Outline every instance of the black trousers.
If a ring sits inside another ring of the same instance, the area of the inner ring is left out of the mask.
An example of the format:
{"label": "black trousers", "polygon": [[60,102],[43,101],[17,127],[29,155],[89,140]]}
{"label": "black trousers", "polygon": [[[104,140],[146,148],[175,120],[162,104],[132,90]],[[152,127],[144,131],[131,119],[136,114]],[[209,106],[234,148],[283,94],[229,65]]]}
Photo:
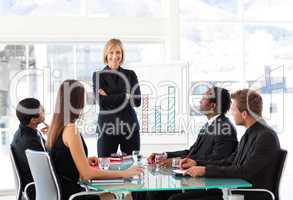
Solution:
{"label": "black trousers", "polygon": [[178,190],[172,191],[163,191],[147,192],[146,197],[145,199],[150,200],[196,200],[222,200],[222,191],[217,189],[213,189],[209,190],[187,190],[184,192]]}
{"label": "black trousers", "polygon": [[179,194],[175,194],[171,196],[170,197],[168,200],[223,200],[222,195],[222,191],[217,189],[214,189],[210,190],[187,190],[186,192]]}
{"label": "black trousers", "polygon": [[74,198],[74,200],[100,200],[100,197],[97,195],[85,195],[87,196],[83,196]]}
{"label": "black trousers", "polygon": [[[68,178],[64,176],[63,176],[59,178],[59,183],[61,187],[61,200],[67,200],[71,197],[70,196],[76,193],[85,191],[85,189],[78,184],[73,182],[73,181]],[[83,195],[85,196],[80,196],[73,199],[75,200],[100,200],[100,199],[98,195]]]}
{"label": "black trousers", "polygon": [[182,193],[181,190],[173,190],[171,191],[159,191],[141,192],[132,192],[132,199],[135,200],[167,200],[171,195],[176,194]]}
{"label": "black trousers", "polygon": [[109,157],[113,153],[117,153],[118,147],[120,143],[120,148],[122,152],[128,154],[126,155],[131,155],[133,150],[140,150],[140,139],[139,130],[135,130],[130,136],[118,135],[110,135],[104,134],[98,139],[97,144],[97,152],[99,157]]}

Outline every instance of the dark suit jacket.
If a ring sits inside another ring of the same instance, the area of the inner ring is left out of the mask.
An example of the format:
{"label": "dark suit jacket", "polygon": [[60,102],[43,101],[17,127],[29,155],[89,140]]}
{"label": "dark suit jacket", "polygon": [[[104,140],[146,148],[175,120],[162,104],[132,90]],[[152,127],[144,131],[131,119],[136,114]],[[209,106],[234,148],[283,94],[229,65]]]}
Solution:
{"label": "dark suit jacket", "polygon": [[[20,124],[18,130],[15,132],[11,145],[14,150],[16,162],[19,167],[21,181],[23,184],[22,188],[23,187],[29,183],[33,181],[33,180],[29,167],[26,155],[25,154],[25,150],[27,149],[39,151],[44,151],[44,150],[41,143],[41,139],[38,135],[36,130]],[[43,142],[45,142],[44,139]]]}
{"label": "dark suit jacket", "polygon": [[[215,164],[213,165],[206,165],[206,177],[237,178],[243,178],[252,183],[254,188],[262,188],[267,189],[273,191],[272,189],[274,180],[273,179],[277,164],[280,147],[279,140],[276,134],[272,129],[260,122],[256,122],[256,123],[247,129],[243,137],[242,137],[235,156],[231,165],[225,166],[220,166],[226,161],[212,162],[206,164]],[[264,199],[263,194],[250,192],[245,195],[247,199]]]}
{"label": "dark suit jacket", "polygon": [[173,152],[167,152],[168,157],[184,157],[189,154],[191,159],[198,161],[205,160],[219,160],[225,158],[229,156],[236,150],[238,143],[237,138],[236,131],[234,127],[228,118],[223,114],[222,114],[213,121],[211,125],[207,126],[207,124],[201,129],[196,141],[188,150],[179,151]]}
{"label": "dark suit jacket", "polygon": [[[137,77],[134,71],[125,69],[119,67],[119,69],[114,71],[119,72],[120,76],[115,73],[107,66],[103,70],[93,73],[93,88],[96,99],[99,104],[100,108],[98,119],[98,124],[100,128],[96,132],[101,133],[104,123],[119,123],[122,121],[128,124],[134,130],[139,130],[139,125],[136,114],[133,107],[139,107],[141,104],[141,95],[140,88],[138,82]],[[103,114],[102,111],[108,111],[119,108],[125,101],[126,103],[124,107],[120,110],[110,114]],[[98,95],[97,90],[102,88],[107,94],[107,96]],[[131,94],[131,98],[128,101],[126,98],[126,93]],[[125,79],[125,80],[121,77],[122,75]],[[129,87],[126,86],[129,84]]]}

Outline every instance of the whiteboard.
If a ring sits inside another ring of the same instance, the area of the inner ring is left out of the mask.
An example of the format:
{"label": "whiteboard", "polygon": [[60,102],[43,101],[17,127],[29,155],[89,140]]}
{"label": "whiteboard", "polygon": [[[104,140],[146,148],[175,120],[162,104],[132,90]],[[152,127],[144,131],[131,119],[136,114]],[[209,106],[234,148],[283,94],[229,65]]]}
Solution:
{"label": "whiteboard", "polygon": [[169,135],[181,133],[183,130],[184,123],[188,122],[189,105],[188,101],[189,75],[189,67],[187,63],[171,63],[169,64],[132,64],[128,69],[134,70],[137,75],[141,90],[142,98],[142,103],[140,107],[136,109],[137,115],[139,120],[141,133],[152,134],[169,134]]}

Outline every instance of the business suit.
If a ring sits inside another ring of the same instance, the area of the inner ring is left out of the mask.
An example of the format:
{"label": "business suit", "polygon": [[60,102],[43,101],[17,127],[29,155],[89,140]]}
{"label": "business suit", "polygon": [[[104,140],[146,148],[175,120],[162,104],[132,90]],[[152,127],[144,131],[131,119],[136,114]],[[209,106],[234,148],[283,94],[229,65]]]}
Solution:
{"label": "business suit", "polygon": [[[241,178],[246,180],[252,184],[254,188],[260,188],[267,189],[272,191],[274,183],[273,176],[275,172],[277,164],[280,148],[279,140],[275,132],[270,128],[266,125],[264,125],[265,122],[257,122],[247,129],[243,137],[242,137],[235,156],[231,165],[227,165],[231,159],[230,157],[228,160],[215,161],[206,162],[206,177],[221,178]],[[269,199],[267,195],[268,194],[256,192],[246,192],[245,195],[245,200]],[[172,199],[186,199],[183,195],[176,198]],[[203,197],[198,199],[204,199]]]}
{"label": "business suit", "polygon": [[188,155],[192,159],[197,161],[201,161],[203,160],[207,161],[212,160],[219,160],[228,157],[236,150],[238,143],[237,138],[236,131],[234,127],[228,118],[224,114],[220,114],[210,125],[207,124],[202,127],[194,144],[187,150],[178,151],[172,152],[166,152],[168,157],[168,158],[177,157],[184,157]]}
{"label": "business suit", "polygon": [[[111,70],[107,65],[103,70],[93,73],[93,86],[94,94],[99,105],[100,109],[98,117],[98,123],[97,132],[99,136],[98,143],[98,155],[101,157],[106,157],[111,155],[111,153],[116,153],[119,143],[122,152],[129,154],[131,154],[133,150],[139,150],[140,148],[139,123],[135,111],[133,107],[139,107],[141,103],[141,97],[140,86],[139,88],[137,77],[134,71],[125,69],[120,67],[116,70]],[[100,95],[98,92],[99,88],[106,92],[107,96]],[[119,108],[122,108],[111,113],[102,113],[112,111]],[[128,83],[130,87],[126,87]],[[123,127],[119,126],[123,123]]]}
{"label": "business suit", "polygon": [[[24,186],[29,183],[34,181],[33,180],[29,167],[26,155],[25,154],[25,150],[27,149],[39,151],[45,151],[44,146],[41,142],[45,143],[44,139],[38,134],[36,129],[33,129],[22,124],[20,124],[18,129],[15,133],[12,141],[11,146],[13,149],[15,154],[15,158],[16,162],[19,167],[20,174],[20,178],[23,184],[22,186],[24,187]],[[28,192],[29,194],[30,199],[35,199],[35,190],[30,187]],[[23,188],[21,188],[23,192]]]}
{"label": "business suit", "polygon": [[[220,114],[210,125],[205,124],[200,131],[196,141],[188,150],[177,151],[173,152],[166,152],[168,157],[168,158],[177,157],[184,157],[188,155],[190,158],[199,162],[203,160],[211,161],[220,160],[230,156],[236,150],[238,143],[237,139],[236,130],[228,118],[224,114]],[[164,191],[162,192],[150,192],[147,194],[147,198],[156,200],[161,199],[168,199],[172,195],[177,194],[181,194],[181,191]],[[206,191],[199,190],[195,190],[198,194],[202,194]],[[140,194],[136,194],[137,196]]]}

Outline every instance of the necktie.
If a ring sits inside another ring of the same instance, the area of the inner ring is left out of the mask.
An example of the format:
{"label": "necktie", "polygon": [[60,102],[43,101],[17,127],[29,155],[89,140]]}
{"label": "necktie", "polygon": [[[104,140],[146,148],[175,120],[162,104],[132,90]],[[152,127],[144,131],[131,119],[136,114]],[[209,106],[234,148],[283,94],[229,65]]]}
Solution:
{"label": "necktie", "polygon": [[240,142],[239,147],[235,160],[235,164],[238,165],[239,165],[244,152],[245,147],[248,139],[248,133],[246,132]]}

